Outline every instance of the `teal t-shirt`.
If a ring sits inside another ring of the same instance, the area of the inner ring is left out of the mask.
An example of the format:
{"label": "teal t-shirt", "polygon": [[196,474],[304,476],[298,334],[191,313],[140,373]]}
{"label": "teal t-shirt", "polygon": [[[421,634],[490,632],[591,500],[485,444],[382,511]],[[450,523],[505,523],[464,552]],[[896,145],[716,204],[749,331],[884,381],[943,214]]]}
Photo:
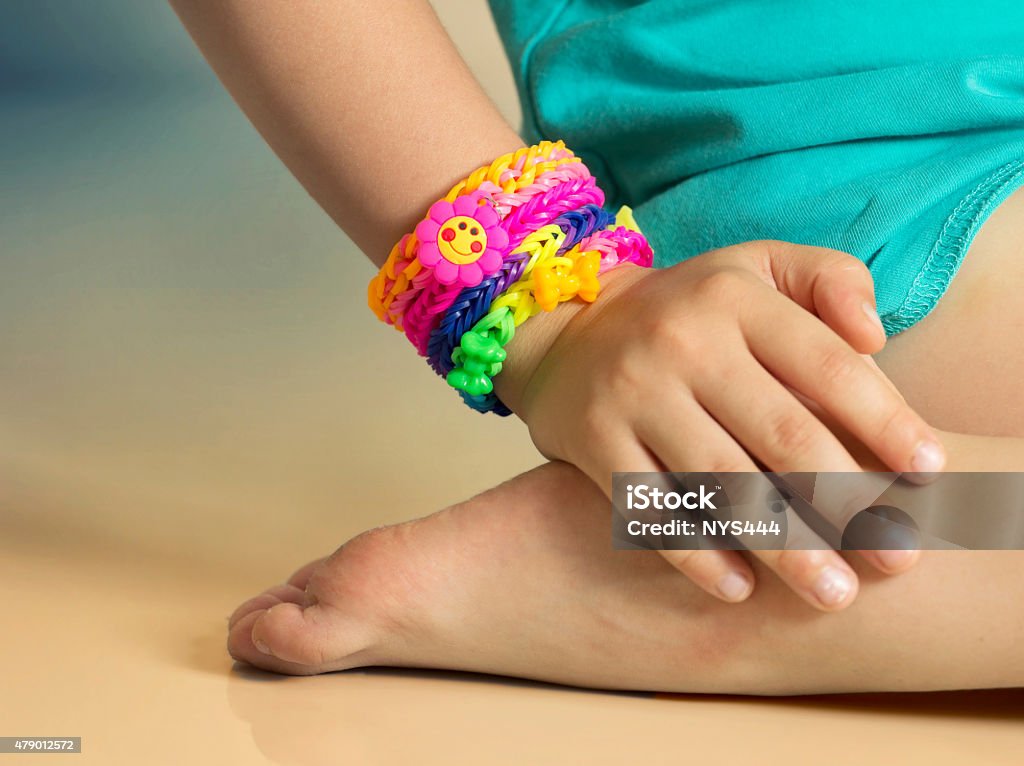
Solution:
{"label": "teal t-shirt", "polygon": [[605,188],[611,205],[630,204],[656,250],[656,264],[665,266],[714,248],[754,239],[769,238],[840,249],[863,259],[873,272],[883,323],[894,334],[925,317],[946,290],[979,226],[1001,201],[1024,182],[1024,3],[1020,0],[918,0],[829,3],[808,0],[491,0],[491,7],[516,77],[524,113],[524,139],[562,139],[587,162]]}

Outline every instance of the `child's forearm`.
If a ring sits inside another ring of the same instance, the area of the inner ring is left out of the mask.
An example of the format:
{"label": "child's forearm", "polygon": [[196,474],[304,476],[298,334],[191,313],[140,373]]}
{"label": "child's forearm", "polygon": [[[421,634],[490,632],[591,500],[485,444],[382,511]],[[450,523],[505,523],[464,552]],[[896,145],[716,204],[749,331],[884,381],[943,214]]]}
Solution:
{"label": "child's forearm", "polygon": [[378,266],[392,245],[415,224],[429,206],[470,170],[524,144],[472,77],[426,0],[366,3],[358,0],[333,0],[327,3],[298,0],[282,3],[255,3],[248,0],[170,0],[174,8],[218,76],[272,148],[328,214]]}

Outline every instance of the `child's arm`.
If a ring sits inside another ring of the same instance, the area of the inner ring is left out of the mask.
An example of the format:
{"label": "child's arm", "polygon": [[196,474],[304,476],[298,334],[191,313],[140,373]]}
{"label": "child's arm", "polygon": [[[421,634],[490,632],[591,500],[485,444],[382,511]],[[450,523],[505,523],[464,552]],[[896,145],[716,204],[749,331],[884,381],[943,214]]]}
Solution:
{"label": "child's arm", "polygon": [[[874,305],[872,284],[863,266],[848,256],[796,246],[752,242],[664,270],[638,275],[626,268],[609,273],[604,297],[587,313],[568,304],[521,327],[499,382],[545,454],[573,461],[604,488],[612,470],[702,470],[753,467],[752,455],[772,470],[820,470],[853,464],[842,445],[784,388],[787,384],[820,403],[896,470],[908,470],[917,445],[935,440],[934,434],[853,350],[872,354],[885,342],[880,326],[861,307]],[[523,145],[470,74],[426,0],[256,3],[249,0],[170,0],[175,9],[230,92],[290,170],[359,247],[379,266],[392,245],[466,172]],[[739,601],[750,592],[718,587],[729,574],[749,578],[749,570],[735,552],[706,551],[677,564],[688,576],[719,597]],[[799,577],[780,572],[791,586],[805,594],[826,565],[844,566],[837,555],[820,565],[800,567]],[[610,380],[624,386],[634,378],[636,385],[616,398],[594,383]],[[845,600],[818,607],[840,609],[854,599],[852,589]],[[836,332],[832,332],[809,312],[818,313]]]}
{"label": "child's arm", "polygon": [[428,207],[471,169],[524,145],[469,72],[426,0],[364,2],[355,0],[264,2],[245,0],[170,0],[173,7],[220,79],[272,148],[313,197],[374,263],[379,266],[395,242],[415,225]]}

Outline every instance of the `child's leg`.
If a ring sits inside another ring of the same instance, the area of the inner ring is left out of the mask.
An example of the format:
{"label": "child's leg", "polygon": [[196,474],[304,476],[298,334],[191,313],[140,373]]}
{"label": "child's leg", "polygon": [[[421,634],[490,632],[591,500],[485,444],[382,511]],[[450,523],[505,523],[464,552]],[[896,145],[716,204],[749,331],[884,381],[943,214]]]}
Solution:
{"label": "child's leg", "polygon": [[1024,336],[1024,188],[1011,195],[993,214],[979,232],[962,267],[937,309],[913,328],[891,339],[876,360],[911,404],[936,428],[958,432],[989,435],[1024,436],[1024,404],[1020,396],[1020,381],[1024,379],[1024,354],[1021,347]]}
{"label": "child's leg", "polygon": [[[847,611],[828,615],[810,609],[769,572],[758,568],[759,587],[747,603],[730,606],[703,593],[656,555],[613,551],[608,542],[609,506],[603,495],[577,470],[565,464],[547,464],[462,505],[409,524],[371,532],[352,541],[321,566],[293,577],[293,584],[241,607],[232,626],[229,645],[235,657],[275,671],[306,673],[375,664],[425,666],[497,673],[586,686],[698,692],[781,693],[1024,685],[1024,655],[1018,639],[1024,629],[1024,555],[1016,553],[937,552],[925,555],[917,569],[897,578],[879,577],[859,566],[865,584],[858,602]],[[274,608],[254,631],[279,657],[263,655],[251,643],[254,622],[279,599],[289,603]],[[320,603],[302,612],[305,590]]]}
{"label": "child's leg", "polygon": [[[254,599],[236,612],[228,644],[236,657],[276,671],[305,673],[372,664],[414,665],[485,671],[584,685],[687,691],[774,693],[874,689],[916,689],[1024,685],[1024,654],[1018,642],[1024,628],[1024,553],[929,552],[912,572],[895,578],[879,578],[853,560],[864,582],[856,605],[841,614],[821,614],[808,608],[772,575],[759,568],[756,594],[743,605],[727,605],[704,594],[655,555],[612,551],[609,540],[609,507],[603,496],[573,467],[546,465],[462,505],[417,522],[370,533],[350,542],[322,566],[305,569],[293,582]],[[934,316],[895,340],[879,360],[914,405],[941,427],[1024,437],[1018,382],[1024,375],[1020,339],[1024,326],[1024,257],[1019,244],[1024,225],[1024,196],[1018,192],[986,226],[965,267]],[[252,643],[253,634],[272,647],[277,656],[262,654]]]}

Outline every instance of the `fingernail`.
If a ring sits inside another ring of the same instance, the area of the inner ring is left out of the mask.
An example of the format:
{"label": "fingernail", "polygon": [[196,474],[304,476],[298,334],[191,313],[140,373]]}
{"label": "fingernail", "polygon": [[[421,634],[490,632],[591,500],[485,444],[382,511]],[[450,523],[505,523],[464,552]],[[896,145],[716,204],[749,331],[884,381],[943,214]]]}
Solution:
{"label": "fingernail", "polygon": [[885,335],[885,331],[880,318],[875,307],[866,301],[862,304],[862,308],[865,314],[868,318],[878,329],[881,334]]}
{"label": "fingernail", "polygon": [[271,652],[268,646],[262,641],[253,637],[253,643],[256,648],[262,653],[267,655],[271,655]]}
{"label": "fingernail", "polygon": [[744,600],[748,594],[751,588],[750,581],[744,576],[735,572],[730,572],[721,578],[717,585],[718,592],[726,601],[733,602],[738,602]]}
{"label": "fingernail", "polygon": [[813,586],[814,594],[824,606],[835,606],[844,602],[853,590],[853,582],[847,573],[835,567],[828,566],[821,570]]}
{"label": "fingernail", "polygon": [[936,473],[941,471],[945,463],[945,459],[942,448],[936,442],[924,441],[918,444],[913,454],[911,465],[912,470],[917,473]]}
{"label": "fingernail", "polygon": [[908,565],[916,554],[916,551],[908,550],[880,550],[876,551],[876,555],[884,568],[893,570],[902,568]]}

